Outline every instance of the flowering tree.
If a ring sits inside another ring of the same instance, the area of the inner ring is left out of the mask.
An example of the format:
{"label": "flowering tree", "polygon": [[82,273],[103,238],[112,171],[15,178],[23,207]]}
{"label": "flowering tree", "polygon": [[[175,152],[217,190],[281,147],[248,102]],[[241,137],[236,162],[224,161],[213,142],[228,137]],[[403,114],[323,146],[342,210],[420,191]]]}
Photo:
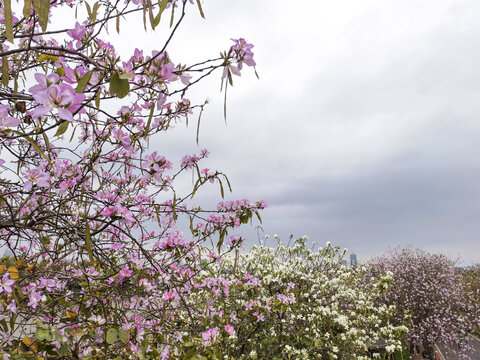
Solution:
{"label": "flowering tree", "polygon": [[[178,159],[165,159],[160,149],[150,149],[156,138],[175,124],[202,110],[205,104],[194,105],[185,96],[190,88],[217,69],[222,70],[222,82],[225,89],[245,66],[254,66],[252,46],[240,38],[218,58],[189,65],[175,64],[166,50],[193,0],[138,1],[25,0],[23,9],[15,13],[10,0],[3,0],[0,9],[0,55],[2,71],[0,97],[0,249],[10,254],[0,259],[0,354],[12,359],[43,358],[135,358],[154,359],[180,356],[187,349],[179,332],[184,324],[197,322],[205,310],[201,304],[192,302],[189,295],[194,287],[193,277],[210,262],[216,261],[228,232],[251,219],[266,204],[245,200],[220,203],[217,209],[203,209],[192,202],[196,191],[207,183],[219,183],[222,195],[229,181],[223,173],[200,168],[199,162],[209,154],[206,150]],[[167,12],[171,14],[171,34],[158,50],[148,54],[137,48],[128,59],[121,59],[114,46],[105,40],[107,26],[119,28],[121,19],[143,19],[145,26],[156,27]],[[86,7],[86,15],[68,29],[48,31],[48,23],[65,14],[64,8]],[[181,173],[193,172],[194,185],[187,193],[180,193],[175,186]],[[213,237],[218,240],[216,250],[204,262],[202,242]],[[191,234],[184,236],[175,225],[182,217],[190,223]],[[181,319],[175,315],[180,307],[186,315]],[[230,250],[242,239],[232,238]],[[204,16],[199,0],[195,4]]]}
{"label": "flowering tree", "polygon": [[419,250],[406,248],[392,252],[374,260],[370,263],[368,281],[371,275],[375,278],[389,271],[393,274],[394,284],[379,301],[383,304],[393,305],[399,310],[393,319],[395,324],[410,323],[408,337],[409,341],[413,344],[422,344],[430,352],[435,343],[451,344],[455,343],[461,345],[461,339],[465,337],[472,327],[480,321],[478,305],[465,296],[465,289],[462,285],[461,276],[455,271],[453,262],[445,256],[440,254],[432,254]]}
{"label": "flowering tree", "polygon": [[471,330],[480,336],[480,263],[475,265],[461,272],[463,282],[465,302],[473,307],[473,311],[476,312],[476,317],[477,321]]}

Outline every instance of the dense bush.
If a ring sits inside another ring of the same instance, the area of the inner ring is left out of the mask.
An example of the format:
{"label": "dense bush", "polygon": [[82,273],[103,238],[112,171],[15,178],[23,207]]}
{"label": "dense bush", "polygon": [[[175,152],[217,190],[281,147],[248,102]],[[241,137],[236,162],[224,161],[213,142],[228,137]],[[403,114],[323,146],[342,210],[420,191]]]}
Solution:
{"label": "dense bush", "polygon": [[328,243],[326,247],[317,251],[307,249],[305,237],[295,241],[293,247],[286,247],[279,242],[275,247],[255,246],[246,254],[226,257],[201,273],[203,283],[212,285],[202,291],[192,293],[192,297],[209,307],[209,319],[205,320],[211,330],[221,329],[222,334],[225,325],[232,325],[236,332],[226,339],[216,338],[212,342],[210,337],[206,344],[217,348],[220,355],[236,359],[367,359],[368,344],[380,339],[387,341],[387,353],[393,353],[400,350],[407,328],[390,324],[388,319],[394,315],[395,307],[384,305],[378,307],[376,300],[391,285],[391,274],[382,275],[368,288],[362,285],[363,273],[361,269],[349,271],[340,264],[342,253]]}

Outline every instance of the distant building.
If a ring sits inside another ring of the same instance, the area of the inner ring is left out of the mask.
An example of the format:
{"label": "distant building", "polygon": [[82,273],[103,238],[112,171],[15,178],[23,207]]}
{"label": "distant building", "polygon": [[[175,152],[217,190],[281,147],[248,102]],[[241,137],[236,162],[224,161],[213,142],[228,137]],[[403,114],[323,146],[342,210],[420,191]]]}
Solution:
{"label": "distant building", "polygon": [[347,260],[343,259],[345,260],[341,260],[340,264],[341,262],[341,266],[342,265],[346,268],[348,268],[348,264]]}
{"label": "distant building", "polygon": [[351,253],[353,254],[350,254],[350,266],[353,268],[357,266],[357,257],[355,253]]}

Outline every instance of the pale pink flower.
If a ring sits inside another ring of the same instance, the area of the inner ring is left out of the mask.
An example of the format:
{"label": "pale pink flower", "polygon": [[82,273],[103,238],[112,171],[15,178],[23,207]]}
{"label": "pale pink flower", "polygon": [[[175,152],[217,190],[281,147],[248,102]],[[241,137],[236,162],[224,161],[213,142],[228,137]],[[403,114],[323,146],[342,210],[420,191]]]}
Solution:
{"label": "pale pink flower", "polygon": [[27,306],[31,306],[32,308],[36,308],[41,301],[45,301],[46,300],[46,296],[41,294],[41,292],[32,292],[29,297],[29,302],[27,305]]}
{"label": "pale pink flower", "polygon": [[0,129],[4,127],[14,127],[18,126],[21,122],[20,119],[13,117],[9,116],[8,112],[8,108],[6,105],[0,104]]}
{"label": "pale pink flower", "polygon": [[79,23],[80,22],[76,22],[75,27],[76,28],[67,31],[67,35],[68,35],[75,40],[81,40],[85,35],[87,28]]}
{"label": "pale pink flower", "polygon": [[9,274],[7,271],[2,278],[1,282],[0,283],[0,294],[4,293],[7,294],[11,294],[12,292],[12,285],[14,285],[15,281],[11,279],[9,279]]}
{"label": "pale pink flower", "polygon": [[32,113],[32,116],[39,117],[43,116],[53,109],[57,109],[59,118],[69,121],[73,121],[73,112],[77,111],[85,98],[84,94],[76,93],[74,89],[69,85],[64,83],[57,85],[59,79],[57,74],[51,74],[47,76],[37,73],[35,77],[39,84],[29,89],[38,105]]}

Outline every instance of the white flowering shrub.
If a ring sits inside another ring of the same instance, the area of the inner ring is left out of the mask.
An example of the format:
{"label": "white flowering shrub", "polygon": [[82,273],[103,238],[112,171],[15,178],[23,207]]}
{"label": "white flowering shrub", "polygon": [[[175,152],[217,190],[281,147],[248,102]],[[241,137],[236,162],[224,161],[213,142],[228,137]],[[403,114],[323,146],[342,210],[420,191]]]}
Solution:
{"label": "white flowering shrub", "polygon": [[368,359],[368,345],[380,339],[387,342],[387,352],[391,354],[401,351],[402,343],[408,328],[401,326],[392,326],[388,320],[393,314],[394,307],[375,305],[375,300],[389,287],[392,280],[391,275],[382,276],[371,289],[363,286],[363,269],[348,270],[339,263],[344,253],[327,243],[326,247],[317,251],[308,249],[306,245],[306,236],[295,241],[293,247],[286,247],[279,242],[275,247],[255,246],[247,254],[225,257],[200,273],[200,282],[193,285],[198,291],[192,291],[190,300],[196,303],[204,303],[206,308],[203,313],[209,315],[204,320],[205,327],[196,325],[199,335],[190,345],[196,344],[196,351],[203,346],[201,355],[207,358],[246,359]]}

